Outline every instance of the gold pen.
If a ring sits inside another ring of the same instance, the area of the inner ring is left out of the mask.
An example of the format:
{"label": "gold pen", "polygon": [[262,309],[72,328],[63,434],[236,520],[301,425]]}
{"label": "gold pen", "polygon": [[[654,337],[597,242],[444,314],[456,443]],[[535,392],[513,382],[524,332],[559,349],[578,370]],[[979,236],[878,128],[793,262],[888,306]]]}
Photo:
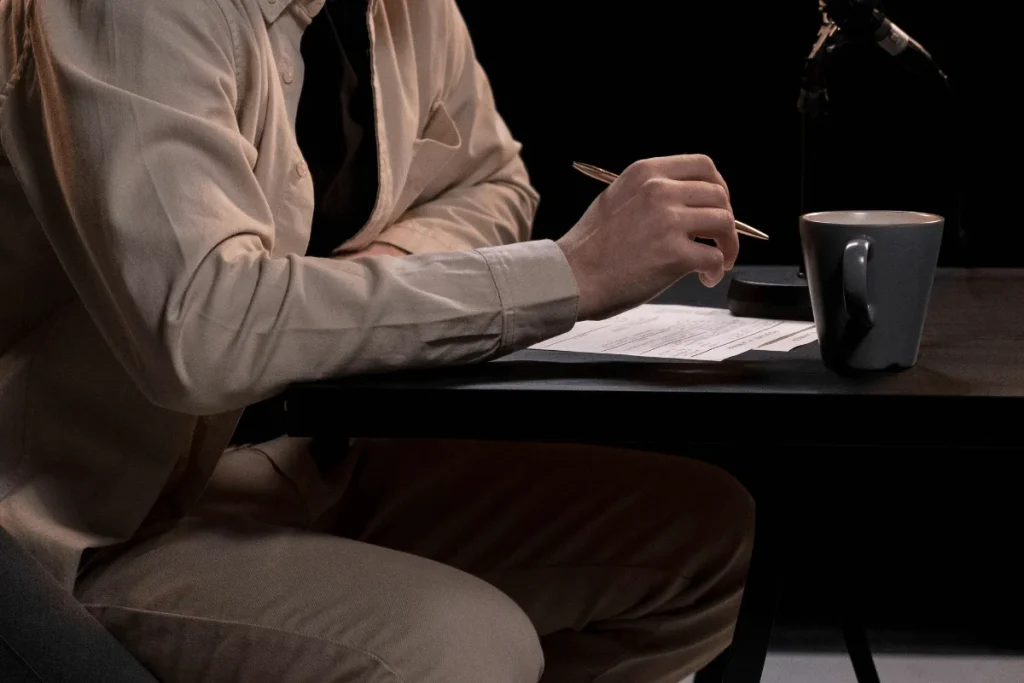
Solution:
{"label": "gold pen", "polygon": [[[610,185],[619,176],[616,174],[592,165],[574,162],[572,167],[587,176]],[[736,229],[738,233],[762,240],[768,240],[769,236],[765,233],[743,222],[736,220]]]}

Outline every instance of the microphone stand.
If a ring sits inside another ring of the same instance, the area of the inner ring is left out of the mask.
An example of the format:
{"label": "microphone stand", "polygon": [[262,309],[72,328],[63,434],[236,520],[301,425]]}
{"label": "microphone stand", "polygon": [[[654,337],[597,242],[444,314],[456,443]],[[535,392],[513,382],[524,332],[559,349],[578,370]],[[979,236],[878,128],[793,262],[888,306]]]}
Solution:
{"label": "microphone stand", "polygon": [[[804,71],[797,108],[801,116],[801,142],[800,193],[800,216],[820,209],[815,203],[814,181],[818,178],[813,140],[823,140],[828,131],[829,97],[826,79],[830,57],[842,43],[837,37],[837,24],[829,22],[822,26],[818,38],[805,62]],[[800,278],[806,278],[804,261],[802,257],[798,273]]]}
{"label": "microphone stand", "polygon": [[[864,32],[866,13],[858,16],[843,15],[847,22],[847,36],[840,32],[840,25],[830,13],[832,8],[845,9],[844,3],[831,3],[827,0],[818,0],[822,25],[815,43],[805,62],[801,92],[798,104],[801,122],[800,215],[821,209],[815,205],[821,195],[815,192],[816,184],[821,182],[814,143],[825,139],[829,126],[829,99],[826,79],[831,56],[842,46],[861,40],[878,41],[877,34]],[[738,273],[731,280],[727,296],[729,309],[735,316],[813,321],[802,250],[799,267],[772,267],[760,269],[757,276]],[[957,190],[958,244],[963,258],[972,261],[973,245],[964,229],[964,191],[962,181]],[[929,56],[927,60],[926,70],[939,76],[955,104],[947,77]],[[875,0],[858,0],[851,8],[861,12],[871,11],[880,3]],[[962,142],[957,145],[958,155],[963,156]],[[966,166],[960,158],[960,166]]]}
{"label": "microphone stand", "polygon": [[[826,79],[830,56],[836,48],[837,25],[823,15],[824,21],[815,44],[805,62],[801,91],[798,103],[801,123],[800,215],[813,211],[814,183],[817,177],[815,159],[814,139],[820,140],[827,127],[829,100]],[[799,268],[785,267],[765,269],[757,276],[738,273],[731,281],[728,293],[728,308],[735,316],[810,321],[814,321],[802,255]]]}

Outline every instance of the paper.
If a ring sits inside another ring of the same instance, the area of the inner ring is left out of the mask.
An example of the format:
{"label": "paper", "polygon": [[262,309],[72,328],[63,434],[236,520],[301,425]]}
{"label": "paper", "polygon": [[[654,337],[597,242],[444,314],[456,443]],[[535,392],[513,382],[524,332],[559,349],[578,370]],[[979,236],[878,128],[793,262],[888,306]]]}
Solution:
{"label": "paper", "polygon": [[648,304],[603,321],[586,321],[577,323],[571,331],[538,344],[531,348],[584,353],[627,355],[647,357],[716,361],[720,361],[751,350],[786,352],[817,339],[814,323],[733,317],[727,309]]}

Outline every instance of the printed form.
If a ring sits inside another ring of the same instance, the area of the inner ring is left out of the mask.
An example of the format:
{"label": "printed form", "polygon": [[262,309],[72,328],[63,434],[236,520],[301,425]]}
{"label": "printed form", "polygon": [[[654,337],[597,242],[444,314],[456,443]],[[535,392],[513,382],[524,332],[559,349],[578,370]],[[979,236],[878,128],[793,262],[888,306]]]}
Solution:
{"label": "printed form", "polygon": [[571,331],[535,345],[530,348],[571,352],[714,361],[719,361],[753,350],[785,352],[818,340],[814,323],[734,317],[727,309],[648,304],[602,321],[585,321],[576,324]]}

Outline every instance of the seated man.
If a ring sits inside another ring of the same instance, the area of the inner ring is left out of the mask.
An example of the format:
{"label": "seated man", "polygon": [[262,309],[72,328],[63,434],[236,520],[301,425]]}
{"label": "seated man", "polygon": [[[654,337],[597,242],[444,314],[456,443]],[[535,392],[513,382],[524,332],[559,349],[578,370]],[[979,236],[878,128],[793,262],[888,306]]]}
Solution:
{"label": "seated man", "polygon": [[515,143],[499,115],[454,0],[176,0],[0,0],[0,458],[0,522],[160,679],[166,683],[400,681],[411,683],[675,683],[713,658],[730,640],[749,560],[753,510],[747,493],[723,472],[695,461],[613,449],[500,443],[355,441],[346,447],[282,435],[274,398],[292,382],[356,373],[487,360],[644,302],[689,272],[715,285],[735,261],[738,247],[727,187],[711,161],[698,155],[649,159],[631,166],[560,241],[527,241],[536,202]]}

